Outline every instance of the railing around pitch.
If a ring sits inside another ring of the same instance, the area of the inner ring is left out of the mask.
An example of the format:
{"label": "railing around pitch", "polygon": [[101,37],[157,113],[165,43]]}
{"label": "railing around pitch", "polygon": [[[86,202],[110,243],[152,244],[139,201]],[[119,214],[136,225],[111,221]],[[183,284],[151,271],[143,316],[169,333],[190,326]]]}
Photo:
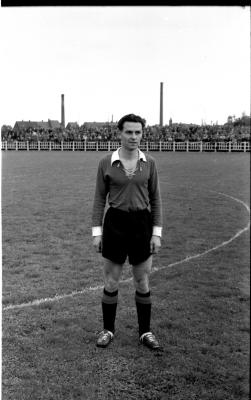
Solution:
{"label": "railing around pitch", "polygon": [[172,144],[176,142],[161,142],[161,151],[173,151],[175,150],[174,147],[176,145]]}
{"label": "railing around pitch", "polygon": [[[1,150],[30,151],[108,151],[108,152],[116,150],[120,146],[120,142],[110,141],[103,142],[99,141],[86,141],[64,142],[66,141],[58,142],[45,142],[41,141],[33,142],[26,141],[22,142],[14,141],[15,142],[1,141]],[[157,142],[141,142],[140,147],[141,150],[146,152],[151,151],[196,152],[251,152],[251,142],[188,142],[190,141],[182,142],[165,142],[159,141]]]}
{"label": "railing around pitch", "polygon": [[250,143],[248,142],[234,142],[236,143],[231,143],[231,151],[233,152],[237,152],[250,151]]}
{"label": "railing around pitch", "polygon": [[203,149],[203,143],[201,142],[187,142],[188,150],[189,151],[202,151]]}
{"label": "railing around pitch", "polygon": [[185,142],[177,142],[175,143],[174,141],[175,145],[175,151],[187,151],[187,143]]}
{"label": "railing around pitch", "polygon": [[202,145],[203,151],[206,152],[212,152],[216,151],[216,147],[217,143],[216,142],[214,143],[208,142],[204,142]]}

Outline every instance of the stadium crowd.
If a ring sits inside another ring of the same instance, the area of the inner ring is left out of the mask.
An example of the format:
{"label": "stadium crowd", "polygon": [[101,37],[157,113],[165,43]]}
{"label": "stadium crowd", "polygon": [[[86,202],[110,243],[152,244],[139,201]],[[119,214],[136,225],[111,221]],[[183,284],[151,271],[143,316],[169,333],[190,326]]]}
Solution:
{"label": "stadium crowd", "polygon": [[[246,141],[250,141],[250,117],[245,116],[234,121],[230,120],[224,125],[201,125],[177,123],[168,122],[169,124],[162,127],[158,125],[150,126],[146,126],[144,132],[143,141],[173,141],[180,142],[189,141],[194,142],[198,141],[211,142],[219,142],[230,141],[235,142]],[[67,128],[44,129],[43,127],[31,127],[19,129],[15,129],[7,125],[2,126],[1,131],[1,140],[10,142],[17,141],[27,141],[31,142],[38,141],[51,141],[60,143],[62,141],[72,142],[73,141],[118,141],[116,123],[112,122],[108,123],[85,123],[79,127],[76,123]]]}

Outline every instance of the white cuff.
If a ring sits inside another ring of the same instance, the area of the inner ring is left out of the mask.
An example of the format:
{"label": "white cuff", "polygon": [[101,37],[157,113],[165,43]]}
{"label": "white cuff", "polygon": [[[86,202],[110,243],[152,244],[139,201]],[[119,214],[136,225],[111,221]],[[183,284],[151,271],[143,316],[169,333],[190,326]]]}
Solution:
{"label": "white cuff", "polygon": [[95,226],[97,227],[92,227],[92,236],[101,236],[102,234],[102,226]]}
{"label": "white cuff", "polygon": [[157,226],[153,226],[153,230],[152,235],[161,237],[162,235],[162,227]]}

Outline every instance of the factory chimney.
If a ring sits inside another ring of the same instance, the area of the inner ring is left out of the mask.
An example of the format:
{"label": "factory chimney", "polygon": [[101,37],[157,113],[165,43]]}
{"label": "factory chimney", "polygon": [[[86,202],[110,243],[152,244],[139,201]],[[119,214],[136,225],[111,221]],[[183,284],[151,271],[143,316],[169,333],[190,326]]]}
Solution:
{"label": "factory chimney", "polygon": [[163,82],[160,82],[160,117],[159,124],[162,128],[163,124]]}
{"label": "factory chimney", "polygon": [[65,116],[64,101],[64,94],[61,94],[61,127],[64,128],[65,128]]}

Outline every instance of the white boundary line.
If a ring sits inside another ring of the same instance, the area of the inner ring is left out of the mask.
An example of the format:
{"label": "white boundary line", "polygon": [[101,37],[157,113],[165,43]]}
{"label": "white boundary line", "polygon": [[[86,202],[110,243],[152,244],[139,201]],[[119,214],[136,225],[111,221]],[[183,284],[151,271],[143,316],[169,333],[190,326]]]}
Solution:
{"label": "white boundary line", "polygon": [[[158,268],[153,268],[152,271],[157,271],[166,268],[172,267],[179,264],[201,257],[209,253],[227,245],[236,239],[242,234],[250,228],[250,220],[247,225],[247,226],[240,230],[233,236],[228,240],[223,242],[216,246],[201,253],[199,253],[195,255],[189,256],[182,260],[173,263],[166,266],[162,266]],[[232,199],[240,203],[245,207],[249,214],[250,214],[250,209],[248,205],[241,200],[226,194],[220,192],[216,192],[211,190],[211,192],[212,192],[223,195],[224,196]]]}
{"label": "white boundary line", "polygon": [[[66,298],[71,298],[77,295],[81,295],[91,291],[95,291],[103,289],[103,285],[97,285],[99,286],[85,288],[79,291],[74,291],[68,294],[56,295],[52,297],[37,299],[30,302],[18,304],[10,304],[7,306],[3,307],[3,311],[18,309],[35,306],[48,302],[52,302],[59,301]],[[201,253],[186,257],[186,258],[167,265],[168,266],[154,267],[151,272],[155,272],[166,268],[170,268],[174,266],[178,265],[203,256],[218,249],[227,245],[236,239],[246,231],[248,231],[250,227],[250,221],[244,228],[239,230],[236,234],[229,239]],[[250,208],[246,203],[239,199],[224,193],[214,191],[210,189],[210,191],[221,195],[231,199],[243,205],[246,209],[250,216]],[[120,282],[121,283],[126,283],[132,280],[132,277],[127,279]]]}

